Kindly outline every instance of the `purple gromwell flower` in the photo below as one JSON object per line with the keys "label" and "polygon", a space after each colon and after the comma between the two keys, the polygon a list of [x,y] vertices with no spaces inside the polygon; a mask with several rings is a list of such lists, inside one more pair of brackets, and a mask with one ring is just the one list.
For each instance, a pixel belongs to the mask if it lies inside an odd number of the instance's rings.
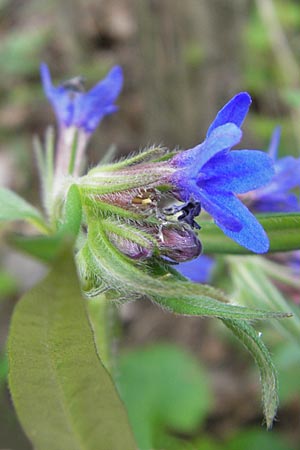
{"label": "purple gromwell flower", "polygon": [[117,66],[113,67],[105,78],[99,82],[88,92],[83,92],[83,86],[82,79],[78,77],[68,81],[57,87],[53,86],[49,69],[45,63],[42,63],[40,69],[43,87],[46,95],[53,107],[60,126],[73,127],[84,130],[85,133],[89,134],[93,133],[104,116],[117,112],[118,108],[114,103],[120,93],[123,83],[123,75],[121,67]]}
{"label": "purple gromwell flower", "polygon": [[175,193],[181,201],[187,202],[191,197],[196,201],[200,202],[202,207],[214,218],[216,224],[222,229],[225,234],[241,245],[256,253],[265,253],[269,247],[269,240],[261,225],[245,206],[241,202],[236,195],[244,193],[265,185],[272,179],[274,172],[272,160],[266,153],[255,150],[242,150],[230,152],[231,148],[241,141],[242,134],[240,127],[248,111],[251,101],[250,96],[246,93],[239,93],[222,108],[209,128],[205,141],[192,149],[180,152],[173,157],[170,164],[176,169],[170,180],[175,189]]}
{"label": "purple gromwell flower", "polygon": [[278,159],[278,149],[280,138],[280,129],[278,126],[273,133],[269,147],[269,155],[274,161],[275,174],[270,183],[263,187],[249,194],[249,207],[252,211],[259,212],[300,212],[300,205],[299,198],[290,190],[300,186],[300,158],[288,156]]}

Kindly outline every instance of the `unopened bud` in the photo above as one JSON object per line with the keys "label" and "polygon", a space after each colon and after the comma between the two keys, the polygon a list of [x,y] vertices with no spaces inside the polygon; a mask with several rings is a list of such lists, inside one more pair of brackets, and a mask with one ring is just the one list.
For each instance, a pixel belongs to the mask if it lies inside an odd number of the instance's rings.
{"label": "unopened bud", "polygon": [[200,255],[202,248],[201,242],[193,231],[194,230],[184,227],[180,227],[176,225],[171,224],[162,227],[159,234],[158,246],[161,254],[167,257],[176,262],[182,262],[190,260]]}

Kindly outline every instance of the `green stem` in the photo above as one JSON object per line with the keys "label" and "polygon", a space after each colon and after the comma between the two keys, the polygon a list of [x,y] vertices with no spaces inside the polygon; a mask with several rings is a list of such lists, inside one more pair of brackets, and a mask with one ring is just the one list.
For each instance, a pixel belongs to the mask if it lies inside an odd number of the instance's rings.
{"label": "green stem", "polygon": [[74,133],[72,145],[71,149],[71,153],[70,158],[68,172],[70,175],[73,174],[75,166],[76,155],[77,151],[78,141],[78,130],[76,129]]}

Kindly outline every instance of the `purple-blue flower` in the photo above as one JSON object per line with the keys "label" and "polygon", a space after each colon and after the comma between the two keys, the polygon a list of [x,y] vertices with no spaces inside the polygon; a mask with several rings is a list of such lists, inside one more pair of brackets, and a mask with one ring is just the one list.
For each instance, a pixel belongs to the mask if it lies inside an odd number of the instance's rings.
{"label": "purple-blue flower", "polygon": [[176,169],[171,178],[171,182],[176,188],[176,194],[180,200],[186,202],[192,199],[201,203],[202,207],[214,218],[216,224],[222,229],[225,234],[241,245],[256,253],[265,253],[269,247],[269,240],[261,225],[236,195],[247,192],[267,184],[272,178],[274,174],[272,159],[266,153],[255,150],[242,150],[229,152],[231,148],[240,142],[242,135],[240,128],[251,104],[251,98],[247,93],[243,92],[238,94],[227,103],[219,112],[209,128],[204,142],[191,149],[180,152],[172,158],[170,164]]}
{"label": "purple-blue flower", "polygon": [[271,140],[268,153],[274,162],[275,174],[270,183],[263,187],[249,194],[249,207],[252,211],[259,212],[295,212],[300,211],[300,204],[299,199],[296,194],[289,191],[292,189],[300,186],[300,158],[295,158],[291,156],[288,156],[278,159],[278,149],[280,138],[280,129],[278,126],[274,131]]}
{"label": "purple-blue flower", "polygon": [[87,134],[94,132],[103,117],[117,111],[119,107],[114,104],[122,88],[123,82],[123,75],[121,67],[117,66],[113,67],[105,78],[99,82],[88,92],[83,92],[83,86],[82,79],[78,77],[64,83],[57,87],[53,86],[49,69],[45,63],[42,63],[40,69],[42,82],[45,94],[51,103],[53,107],[58,121],[61,126],[69,127],[73,126],[84,131]]}
{"label": "purple-blue flower", "polygon": [[207,255],[202,255],[197,258],[190,261],[182,262],[175,266],[176,270],[182,275],[194,282],[199,283],[207,283],[210,281],[215,264],[215,260]]}

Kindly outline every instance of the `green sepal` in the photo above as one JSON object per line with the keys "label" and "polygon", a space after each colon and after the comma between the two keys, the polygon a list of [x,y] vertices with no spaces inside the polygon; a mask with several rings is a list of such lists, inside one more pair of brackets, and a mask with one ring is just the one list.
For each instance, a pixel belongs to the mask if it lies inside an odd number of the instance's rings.
{"label": "green sepal", "polygon": [[15,407],[23,428],[37,450],[97,450],[101,448],[125,450],[134,450],[136,446],[129,427],[126,412],[109,375],[102,364],[97,354],[93,334],[87,317],[85,301],[82,297],[71,250],[68,250],[60,256],[46,278],[23,297],[17,305],[13,315],[8,344],[9,366],[9,384]]}
{"label": "green sepal", "polygon": [[111,172],[118,171],[122,169],[130,167],[138,164],[152,162],[157,162],[163,160],[172,158],[172,154],[167,148],[161,147],[155,147],[155,146],[133,155],[111,164],[105,164],[101,161],[102,164],[94,168],[89,171],[88,175],[95,175],[100,172]]}
{"label": "green sepal", "polygon": [[131,260],[116,250],[109,240],[101,222],[90,223],[87,241],[85,245],[78,254],[77,261],[83,284],[83,288],[89,296],[108,290],[112,286],[119,294],[119,298],[124,300],[146,295],[165,308],[177,314],[200,316],[209,316],[233,319],[250,320],[287,317],[289,313],[246,308],[229,304],[225,294],[211,286],[180,280],[170,272],[154,277],[153,267],[149,267],[148,273],[146,265],[143,270]]}
{"label": "green sepal", "polygon": [[260,336],[255,329],[245,322],[246,321],[222,319],[222,320],[226,327],[232,331],[241,343],[243,343],[255,360],[260,371],[262,390],[263,409],[267,427],[269,429],[271,428],[278,406],[278,386],[277,373],[267,348],[262,341]]}
{"label": "green sepal", "polygon": [[[268,253],[275,252],[296,250],[300,248],[300,214],[289,213],[291,214],[275,214],[257,216],[257,218],[265,230],[270,240],[270,247]],[[252,254],[254,253],[236,243],[224,234],[213,222],[201,221],[201,215],[198,221],[201,226],[199,237],[203,245],[203,253],[208,254],[214,253],[217,254]]]}

